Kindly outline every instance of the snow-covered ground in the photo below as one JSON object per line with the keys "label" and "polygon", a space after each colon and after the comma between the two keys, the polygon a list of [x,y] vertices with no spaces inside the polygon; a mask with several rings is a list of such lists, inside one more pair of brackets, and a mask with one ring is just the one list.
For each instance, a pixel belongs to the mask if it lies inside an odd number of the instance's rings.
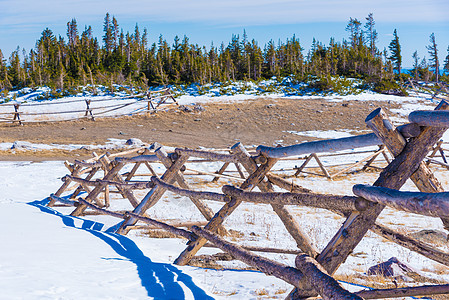
{"label": "snow-covered ground", "polygon": [[[54,161],[37,163],[25,162],[0,162],[0,222],[1,226],[0,267],[0,299],[239,299],[284,298],[291,289],[290,285],[280,280],[255,271],[235,270],[244,264],[224,262],[222,271],[188,266],[180,267],[173,264],[174,260],[186,246],[185,240],[170,238],[151,238],[133,230],[126,236],[115,235],[111,230],[120,220],[107,216],[70,217],[71,208],[49,208],[45,206],[48,196],[59,188],[62,178],[67,172],[63,162]],[[246,245],[295,249],[294,242],[270,207],[266,205],[243,204],[226,220],[225,227],[239,231],[230,241]],[[337,275],[363,273],[371,266],[394,256],[407,263],[424,276],[449,281],[449,269],[387,241],[369,232],[342,267],[337,271]],[[342,218],[324,210],[295,207],[288,207],[301,226],[319,249],[323,248],[343,222]],[[377,179],[377,173],[355,173],[333,181],[317,176],[299,176],[293,182],[317,192],[352,195],[352,185],[362,183],[371,184]],[[183,221],[204,220],[195,206],[187,199],[167,192],[160,202],[147,211],[150,216],[157,219],[174,219]],[[379,217],[379,222],[395,229],[411,232],[427,229],[443,230],[441,220],[387,209]],[[411,111],[424,108],[433,109],[437,103],[418,97],[401,97],[376,95],[365,93],[353,96],[329,97],[328,101],[359,100],[375,100],[396,101],[404,104],[403,109],[397,110],[405,117]],[[212,176],[186,176],[192,188],[219,191],[223,184],[238,184],[234,181],[221,179],[217,184],[206,183]],[[322,158],[323,164],[337,164],[362,159],[364,155]],[[349,136],[351,132],[326,132],[318,131],[297,134],[327,138]],[[215,173],[220,167],[219,163],[189,164],[187,168]],[[208,96],[181,96],[178,101],[184,104],[212,101]],[[294,255],[268,254],[269,258],[294,266]],[[292,173],[292,168],[302,162],[280,161],[274,169]],[[449,183],[448,170],[435,168],[436,174],[446,188]],[[242,101],[252,95],[214,97],[213,101]],[[113,198],[111,209],[132,209],[126,201]],[[89,145],[34,145],[24,145],[39,150],[55,147],[80,147]],[[208,204],[215,212],[223,205],[209,200]],[[199,254],[215,254],[217,249],[203,248]],[[109,147],[123,146],[123,141],[112,140]],[[402,190],[417,190],[409,181]],[[160,175],[165,168],[156,164],[155,169]],[[0,149],[10,149],[14,145],[2,144]],[[146,192],[135,193],[138,199],[142,199]],[[353,291],[361,287],[345,286]],[[449,251],[447,245],[442,245],[441,250]]]}

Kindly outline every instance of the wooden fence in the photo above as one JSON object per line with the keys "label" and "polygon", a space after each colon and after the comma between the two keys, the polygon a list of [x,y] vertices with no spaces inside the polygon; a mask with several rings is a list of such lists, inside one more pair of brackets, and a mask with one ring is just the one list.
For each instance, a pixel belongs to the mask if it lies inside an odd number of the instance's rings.
{"label": "wooden fence", "polygon": [[[25,123],[60,121],[76,120],[81,119],[90,119],[94,121],[96,117],[100,117],[114,112],[114,117],[121,116],[155,112],[163,106],[174,103],[178,106],[178,103],[172,94],[169,87],[161,90],[148,92],[146,95],[142,94],[124,97],[110,97],[90,99],[78,99],[59,101],[27,103],[10,103],[0,104],[0,108],[6,108],[0,111],[0,123],[10,123],[22,125]],[[58,106],[63,108],[64,106],[73,103],[81,103],[77,109],[33,112],[32,109],[36,107],[51,107]],[[64,116],[71,115],[70,117],[56,120],[44,119],[53,116]],[[100,105],[100,103],[113,101],[118,103]],[[127,108],[128,112],[122,112]]]}
{"label": "wooden fence", "polygon": [[[326,299],[373,299],[440,294],[449,294],[449,285],[427,285],[405,288],[364,290],[354,294],[342,288],[332,276],[365,236],[369,230],[390,241],[449,267],[449,253],[445,252],[378,223],[377,218],[386,206],[420,215],[440,218],[446,230],[449,230],[449,197],[428,165],[437,153],[444,157],[440,140],[449,125],[449,103],[442,101],[434,111],[415,111],[409,115],[410,124],[396,128],[382,109],[376,109],[366,119],[366,124],[374,133],[362,136],[305,143],[284,147],[274,147],[259,146],[252,155],[239,142],[227,151],[209,151],[177,148],[169,154],[164,147],[155,145],[151,148],[141,148],[118,154],[96,156],[89,160],[67,164],[71,174],[64,177],[62,186],[50,198],[49,206],[60,205],[74,206],[71,216],[93,213],[100,213],[121,219],[115,232],[125,234],[132,230],[158,228],[188,240],[187,246],[173,262],[179,265],[187,265],[203,246],[214,246],[247,264],[269,275],[275,276],[291,284],[296,288],[289,293],[288,299],[302,299],[319,295]],[[305,161],[318,157],[316,153],[337,151],[377,145],[381,146],[364,163],[388,151],[392,156],[372,186],[356,185],[352,189],[356,196],[340,196],[314,193],[274,173],[274,166],[282,160],[307,154]],[[241,246],[226,239],[229,230],[223,223],[243,203],[262,203],[271,207],[297,245],[297,249],[285,249]],[[293,205],[325,209],[344,217],[345,221],[321,252],[318,250],[287,207]],[[204,218],[196,222],[189,221],[155,220],[147,214],[167,192],[189,198]],[[232,185],[223,185],[220,192],[215,191],[193,190],[189,184],[186,175],[189,170],[186,166],[190,162],[201,163],[220,162],[224,165],[215,173],[202,172],[214,177],[234,180]],[[264,252],[296,254],[295,266],[291,266],[269,259],[254,252]],[[111,193],[116,193],[129,202],[130,208],[125,210],[113,210],[109,208],[112,200]],[[409,177],[421,192],[398,192]],[[134,180],[140,167],[146,168],[152,175],[150,180]],[[235,165],[239,176],[224,175],[224,170],[231,164]],[[159,175],[152,166],[154,162],[165,167],[165,171]],[[209,205],[211,200],[222,207],[214,214]],[[145,197],[137,199],[137,190],[144,191]]]}

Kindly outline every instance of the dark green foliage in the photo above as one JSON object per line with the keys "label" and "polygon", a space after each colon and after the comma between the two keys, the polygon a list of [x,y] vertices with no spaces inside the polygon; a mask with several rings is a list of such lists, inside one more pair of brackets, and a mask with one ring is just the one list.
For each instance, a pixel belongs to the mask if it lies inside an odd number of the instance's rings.
{"label": "dark green foliage", "polygon": [[406,96],[408,95],[404,88],[401,87],[397,82],[389,80],[381,79],[383,80],[376,81],[373,86],[373,90],[379,93],[393,95]]}
{"label": "dark green foliage", "polygon": [[389,49],[391,54],[389,58],[392,62],[394,67],[394,69],[398,74],[401,72],[402,60],[401,51],[401,47],[399,42],[399,38],[397,34],[397,30],[395,28],[393,35],[393,39],[390,43],[389,45]]}
{"label": "dark green foliage", "polygon": [[[255,40],[249,40],[245,31],[242,36],[233,35],[228,45],[224,43],[217,47],[212,44],[209,48],[190,43],[187,35],[181,39],[176,36],[172,44],[166,41],[163,36],[159,36],[158,42],[148,46],[148,33],[146,29],[141,30],[136,23],[134,32],[122,32],[114,16],[106,14],[101,41],[94,37],[91,26],[86,26],[81,33],[75,19],[67,23],[67,42],[62,36],[56,37],[50,29],[46,28],[37,42],[36,47],[27,54],[18,49],[11,54],[8,61],[0,55],[0,90],[24,87],[47,85],[62,95],[75,92],[77,86],[87,86],[92,93],[96,93],[95,85],[103,85],[109,87],[110,92],[115,93],[114,84],[125,85],[144,90],[151,86],[175,84],[203,84],[241,80],[248,81],[258,81],[274,77],[278,79],[288,76],[300,81],[315,78],[308,86],[316,91],[349,93],[354,92],[352,82],[346,81],[343,77],[349,77],[378,82],[378,90],[391,90],[386,84],[394,79],[393,67],[398,68],[401,62],[399,41],[395,30],[395,41],[390,44],[391,58],[383,60],[383,55],[376,47],[377,33],[374,27],[375,23],[372,13],[366,18],[365,31],[360,21],[350,18],[347,26],[350,42],[338,42],[333,39],[326,45],[314,39],[311,49],[305,57],[299,39],[295,36],[285,41],[270,41],[261,47]],[[417,77],[429,76],[428,65],[417,67]]]}

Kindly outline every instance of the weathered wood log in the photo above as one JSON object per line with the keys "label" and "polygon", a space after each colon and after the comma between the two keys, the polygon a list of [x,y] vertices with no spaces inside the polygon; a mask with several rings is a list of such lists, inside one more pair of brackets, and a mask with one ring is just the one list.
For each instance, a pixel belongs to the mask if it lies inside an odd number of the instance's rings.
{"label": "weathered wood log", "polygon": [[427,216],[445,218],[449,218],[449,192],[435,193],[411,192],[403,192],[392,189],[367,185],[358,184],[353,186],[353,193],[358,196],[373,202],[379,203],[399,210]]}
{"label": "weathered wood log", "polygon": [[[384,205],[380,204],[376,204],[362,212],[355,212],[350,215],[336,234],[316,259],[325,269],[329,274],[333,274],[340,265],[348,256],[359,243],[369,229],[374,225],[378,215],[382,212]],[[396,157],[381,173],[374,185],[395,189],[399,189],[413,173],[417,170],[430,149],[442,136],[447,128],[425,127],[417,138],[413,139],[407,143],[402,151]],[[305,294],[309,295],[311,288],[305,282],[303,288],[306,291],[294,291],[288,296],[291,298],[300,298]],[[447,109],[449,105],[443,101],[436,109]],[[380,112],[369,114],[366,121],[367,123]],[[384,121],[381,125],[390,127],[389,123]],[[394,128],[390,128],[390,132],[394,132]]]}
{"label": "weathered wood log", "polygon": [[[235,199],[231,199],[231,201],[227,202],[214,216],[210,221],[204,228],[210,231],[215,231],[226,219],[242,202]],[[252,173],[247,179],[240,187],[240,188],[249,190],[257,186],[263,179],[265,175],[273,166],[277,160],[275,159],[270,159],[263,165],[259,166],[256,172]],[[206,239],[202,238],[198,238],[198,239],[190,243],[186,249],[178,256],[174,263],[180,265],[184,265],[188,263],[192,258],[201,248],[207,241]]]}
{"label": "weathered wood log", "polygon": [[209,172],[201,171],[188,168],[184,169],[187,171],[189,171],[195,174],[202,175],[206,175],[215,176],[215,178],[221,178],[219,177],[226,178],[239,181],[243,181],[246,179],[239,177],[226,175]]}
{"label": "weathered wood log", "polygon": [[[283,223],[285,227],[297,244],[298,248],[307,253],[315,257],[318,253],[318,250],[312,244],[311,240],[301,228],[289,211],[283,205],[272,203],[270,203],[274,211],[279,217]],[[239,161],[249,174],[251,174],[257,171],[257,166],[256,162],[252,159],[250,155],[246,150],[241,143],[237,143],[232,147],[231,151],[235,154]],[[263,179],[257,185],[261,191],[266,192],[272,192],[273,190],[272,186],[267,182]],[[273,160],[273,165],[275,163]],[[266,161],[268,162],[268,158]]]}
{"label": "weathered wood log", "polygon": [[[134,214],[139,215],[144,213],[151,207],[157,203],[166,191],[163,187],[157,185],[150,190],[140,203],[133,211]],[[174,182],[178,173],[178,172],[188,159],[189,157],[186,155],[180,155],[176,160],[171,166],[164,174],[161,179],[170,184]],[[125,228],[130,225],[134,225],[137,223],[138,219],[131,216],[126,218],[117,231],[117,233],[121,234],[125,234],[129,231]],[[156,152],[161,150],[160,147]],[[121,161],[119,164],[123,164]]]}
{"label": "weathered wood log", "polygon": [[312,191],[308,189],[298,185],[293,182],[294,181],[290,182],[289,181],[278,176],[270,173],[266,174],[266,176],[271,183],[285,190],[292,192],[307,193],[312,192]]}
{"label": "weathered wood log", "polygon": [[417,124],[421,126],[440,127],[445,128],[449,128],[449,111],[439,110],[440,111],[434,110],[427,111],[421,110],[417,110],[419,111],[414,111],[410,113],[408,117],[409,121]]}
{"label": "weathered wood log", "polygon": [[[336,139],[332,139],[309,142],[283,147],[273,147],[261,146],[257,147],[257,152],[266,156],[266,157],[279,158],[306,154],[328,152],[333,152],[358,148],[370,146],[381,145],[382,141],[373,133],[368,134]],[[405,126],[399,126],[398,131],[405,130],[407,137],[416,137],[420,132],[415,125],[410,125],[406,124]]]}
{"label": "weathered wood log", "polygon": [[116,157],[115,160],[116,162],[127,163],[149,162],[158,162],[159,160],[156,155],[138,155],[140,156],[130,157],[131,158],[123,157]]}
{"label": "weathered wood log", "polygon": [[[69,198],[76,198],[83,190],[87,193],[91,192],[90,191],[90,189],[85,189],[88,188],[84,185],[80,184],[79,185]],[[100,167],[93,167],[95,168],[90,168],[89,167],[90,171],[84,179],[88,181],[90,181],[100,169]],[[79,172],[77,176],[80,176],[83,172],[83,170]]]}
{"label": "weathered wood log", "polygon": [[[85,200],[90,203],[90,202],[94,201],[104,188],[105,184],[100,184],[102,185],[97,186],[88,194],[84,200]],[[104,176],[103,180],[112,180],[123,167],[125,165],[122,163],[118,163]],[[84,204],[80,204],[71,214],[71,216],[78,216],[83,213],[87,206]]]}
{"label": "weathered wood log", "polygon": [[177,148],[176,150],[175,148],[175,153],[180,154],[185,154],[191,156],[189,157],[194,157],[208,159],[216,161],[228,162],[233,163],[237,162],[236,158],[231,154],[226,154],[211,152],[212,151],[197,150],[187,149]]}
{"label": "weathered wood log", "polygon": [[322,171],[326,178],[327,177],[328,179],[332,179],[332,178],[327,170],[324,166],[316,153],[312,153],[311,155],[313,156],[317,163],[319,167]]}
{"label": "weathered wood log", "polygon": [[[122,177],[116,173],[112,180],[117,182],[120,184],[115,186],[121,194],[123,198],[124,198],[128,199],[131,204],[134,208],[138,206],[139,202],[138,201],[135,197],[131,189],[123,188],[120,187],[121,184],[125,184],[125,183]],[[118,163],[115,162],[111,162],[107,155],[103,155],[99,160],[102,164],[105,171],[106,172],[112,170],[114,165]],[[107,191],[106,189],[107,183],[105,186],[105,191]],[[110,179],[106,180],[109,181]]]}
{"label": "weathered wood log", "polygon": [[313,286],[316,291],[325,299],[364,299],[346,290],[333,278],[327,274],[326,270],[320,265],[317,261],[306,254],[303,254],[296,257],[295,262],[296,266],[301,272],[303,274],[309,285]]}
{"label": "weathered wood log", "polygon": [[101,184],[106,183],[108,187],[109,186],[112,185],[118,187],[116,188],[125,189],[123,190],[128,189],[132,190],[136,189],[141,190],[148,189],[153,187],[153,183],[152,185],[151,182],[141,181],[143,182],[123,182],[123,183],[115,181],[105,180],[98,179],[96,182]]}
{"label": "weathered wood log", "polygon": [[78,201],[84,205],[88,206],[90,208],[98,211],[104,214],[123,219],[128,219],[126,218],[132,217],[146,223],[174,234],[185,238],[191,240],[195,238],[192,233],[186,230],[174,227],[174,226],[166,224],[162,222],[130,212],[121,213],[115,212],[101,208],[83,199],[79,198]]}
{"label": "weathered wood log", "polygon": [[[283,249],[277,248],[263,247],[251,246],[243,245],[239,245],[241,248],[250,251],[267,253],[271,253],[288,254],[297,255],[303,253],[301,250]],[[202,247],[209,247],[216,248],[218,247],[211,243],[207,243]]]}
{"label": "weathered wood log", "polygon": [[[192,202],[198,209],[208,222],[214,215],[213,211],[200,199],[190,196],[189,198]],[[174,164],[168,156],[168,154],[162,149],[164,148],[159,148],[156,152],[157,156],[164,166],[168,169]],[[179,170],[174,176],[175,180],[181,188],[186,189],[190,189],[182,174]],[[221,234],[227,234],[226,230],[223,226],[219,226],[218,230],[219,230]]]}
{"label": "weathered wood log", "polygon": [[235,245],[226,241],[222,238],[208,230],[202,229],[194,225],[191,230],[197,235],[202,237],[203,239],[208,240],[225,252],[230,254],[237,259],[251,266],[256,268],[265,274],[274,276],[283,280],[297,287],[298,282],[304,277],[300,271],[296,269],[261,256],[256,255],[248,251],[237,245]]}
{"label": "weathered wood log", "polygon": [[[67,188],[71,183],[71,181],[69,180],[64,180],[63,178],[63,183],[61,186],[54,195],[58,197],[62,195],[62,194]],[[75,165],[73,168],[72,176],[78,176],[82,168],[81,166]],[[55,200],[52,198],[50,198],[50,200],[47,206],[51,207],[55,204]]]}
{"label": "weathered wood log", "polygon": [[369,229],[373,232],[381,236],[386,239],[410,250],[418,253],[428,258],[447,266],[449,266],[449,254],[428,245],[415,239],[395,231],[380,224],[376,223]]}
{"label": "weathered wood log", "polygon": [[[216,174],[220,175],[224,174],[223,173],[227,168],[230,164],[229,162],[225,162],[222,166],[216,173]],[[215,182],[219,180],[220,177],[219,176],[215,176],[211,182]]]}
{"label": "weathered wood log", "polygon": [[[50,194],[49,198],[53,201],[53,203],[59,202],[65,204],[72,206],[78,206],[78,202],[73,200],[68,199],[60,197],[54,194]],[[53,205],[54,207],[54,204]]]}
{"label": "weathered wood log", "polygon": [[429,296],[434,295],[449,294],[449,284],[445,284],[443,285],[428,285],[413,287],[409,287],[389,289],[381,289],[365,290],[357,292],[355,294],[366,299],[374,299],[397,298],[419,296]]}
{"label": "weathered wood log", "polygon": [[352,196],[331,195],[325,194],[278,192],[247,192],[233,186],[226,185],[222,187],[222,191],[226,196],[239,199],[243,201],[256,203],[305,206],[326,209],[332,210],[353,211],[362,211],[366,209],[370,206],[369,202],[360,198]]}
{"label": "weathered wood log", "polygon": [[369,156],[364,158],[348,167],[335,173],[331,175],[331,179],[332,179],[362,164],[367,161],[370,161],[370,163],[380,154],[386,150],[384,149],[382,149]]}
{"label": "weathered wood log", "polygon": [[213,192],[193,191],[194,190],[180,188],[170,184],[168,184],[157,177],[153,176],[150,181],[154,183],[154,184],[162,186],[165,189],[181,196],[190,197],[192,197],[198,199],[204,199],[222,202],[226,202],[225,201],[226,196],[222,194]]}
{"label": "weathered wood log", "polygon": [[344,138],[315,141],[303,143],[284,147],[273,147],[261,146],[257,147],[257,152],[267,157],[276,158],[280,158],[292,156],[296,156],[313,153],[331,152],[378,145],[383,144],[374,133]]}

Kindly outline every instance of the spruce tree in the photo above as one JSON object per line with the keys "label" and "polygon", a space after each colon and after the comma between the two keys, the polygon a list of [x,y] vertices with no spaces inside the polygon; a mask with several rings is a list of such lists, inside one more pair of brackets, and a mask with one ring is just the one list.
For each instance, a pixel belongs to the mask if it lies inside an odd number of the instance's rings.
{"label": "spruce tree", "polygon": [[418,80],[418,76],[419,62],[419,58],[418,53],[419,52],[415,51],[412,56],[413,58],[414,63],[413,64],[414,79],[417,80]]}
{"label": "spruce tree", "polygon": [[435,77],[437,84],[439,81],[439,70],[440,66],[439,63],[437,46],[435,36],[433,32],[430,36],[429,41],[430,41],[430,45],[426,46],[427,49],[430,56],[430,67],[434,68],[435,72]]}
{"label": "spruce tree", "polygon": [[447,51],[447,55],[445,59],[444,65],[444,69],[446,73],[449,73],[449,47],[448,45]]}
{"label": "spruce tree", "polygon": [[376,51],[376,42],[378,38],[378,34],[376,30],[374,28],[375,22],[373,17],[373,13],[370,13],[366,19],[366,21],[367,21],[365,25],[366,31],[367,40],[371,54],[373,57],[375,55]]}
{"label": "spruce tree", "polygon": [[401,73],[402,58],[401,53],[401,47],[399,41],[398,34],[397,36],[397,31],[395,28],[393,35],[393,39],[390,43],[389,45],[389,49],[391,54],[389,57],[393,65],[394,70],[399,74]]}

